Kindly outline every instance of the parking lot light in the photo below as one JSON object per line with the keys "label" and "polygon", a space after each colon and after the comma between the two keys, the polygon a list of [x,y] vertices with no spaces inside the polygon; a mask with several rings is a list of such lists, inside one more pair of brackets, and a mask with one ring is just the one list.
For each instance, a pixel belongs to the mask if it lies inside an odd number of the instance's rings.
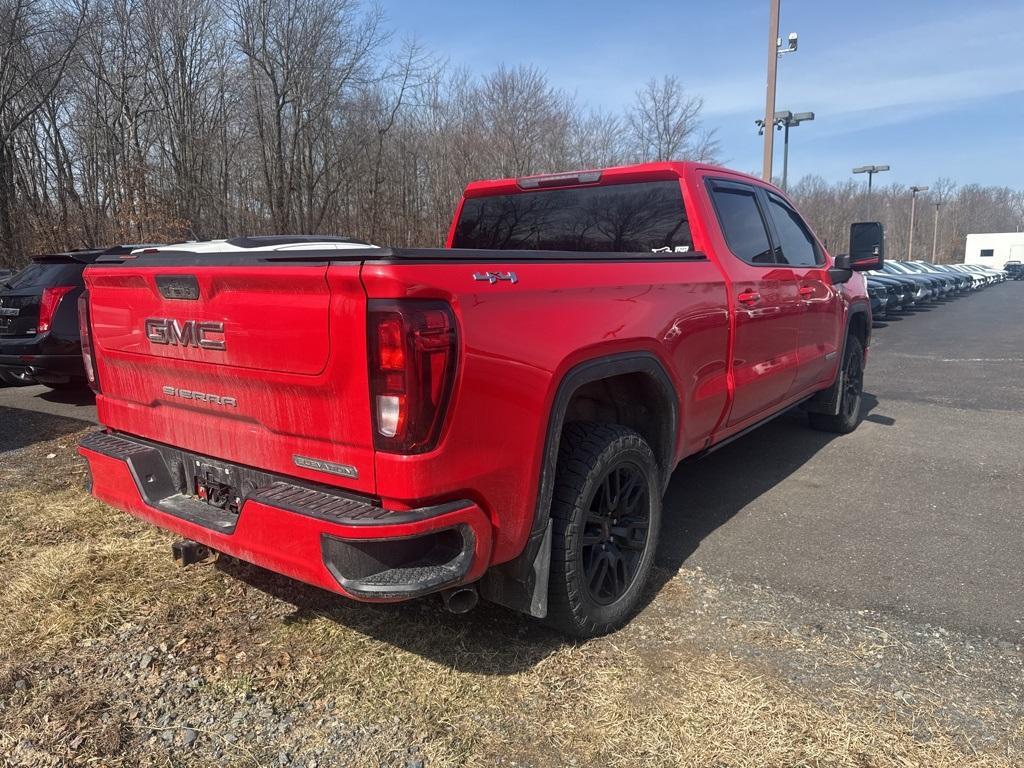
{"label": "parking lot light", "polygon": [[[806,112],[796,113],[787,110],[774,112],[774,129],[784,131],[784,157],[783,174],[781,188],[786,191],[788,184],[788,161],[789,139],[789,129],[804,122],[813,121],[815,117],[814,112]],[[754,122],[758,127],[760,136],[764,131],[764,120],[759,119]]]}
{"label": "parking lot light", "polygon": [[[778,59],[784,54],[796,52],[798,48],[798,34],[794,32],[788,35],[785,48],[779,33],[780,5],[782,0],[769,0],[769,31],[767,77],[765,108],[762,125],[772,122],[775,110]],[[773,145],[773,133],[769,130],[763,132],[764,137],[763,158],[763,177],[766,182],[772,182]]]}
{"label": "parking lot light", "polygon": [[866,165],[853,168],[852,173],[857,174],[864,173],[868,173],[867,198],[867,217],[870,218],[871,212],[871,196],[873,175],[880,172],[889,171],[890,165]]}
{"label": "parking lot light", "polygon": [[915,186],[910,187],[912,195],[912,201],[910,217],[908,241],[908,250],[907,261],[912,260],[914,223],[915,221],[916,199],[917,192],[923,192],[928,190],[928,186]]}
{"label": "parking lot light", "polygon": [[932,257],[931,259],[932,263],[936,263],[938,226],[939,214],[939,208],[943,203],[939,201],[934,202],[935,210],[933,229]]}

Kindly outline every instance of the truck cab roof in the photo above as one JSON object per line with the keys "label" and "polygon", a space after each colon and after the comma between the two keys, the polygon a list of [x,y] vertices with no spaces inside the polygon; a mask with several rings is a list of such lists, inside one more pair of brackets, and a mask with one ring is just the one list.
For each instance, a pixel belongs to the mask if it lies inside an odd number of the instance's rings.
{"label": "truck cab roof", "polygon": [[589,185],[631,183],[682,178],[688,170],[694,168],[709,169],[733,176],[745,177],[756,183],[764,183],[761,179],[729,169],[694,161],[661,161],[631,165],[511,178],[478,180],[470,182],[464,190],[464,198],[532,191],[537,189]]}

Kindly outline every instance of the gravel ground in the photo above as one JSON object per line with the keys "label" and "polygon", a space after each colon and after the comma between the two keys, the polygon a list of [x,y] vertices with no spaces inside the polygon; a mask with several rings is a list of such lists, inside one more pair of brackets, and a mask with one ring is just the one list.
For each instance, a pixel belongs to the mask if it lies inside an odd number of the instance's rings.
{"label": "gravel ground", "polygon": [[177,765],[346,766],[646,764],[661,765],[1016,765],[1024,758],[1022,655],[1019,645],[913,622],[890,614],[847,609],[685,567],[676,572],[661,569],[647,609],[627,629],[609,637],[579,645],[495,607],[482,607],[465,619],[447,615],[434,599],[389,608],[353,604],[233,560],[179,570],[169,562],[169,536],[88,498],[79,488],[84,475],[71,434],[0,454],[0,576],[5,584],[0,608],[0,749],[4,765]]}

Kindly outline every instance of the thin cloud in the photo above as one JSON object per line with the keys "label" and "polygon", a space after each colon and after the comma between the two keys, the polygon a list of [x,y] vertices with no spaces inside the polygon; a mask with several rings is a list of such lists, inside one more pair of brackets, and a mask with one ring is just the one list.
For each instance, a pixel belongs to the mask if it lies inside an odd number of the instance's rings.
{"label": "thin cloud", "polygon": [[[1020,57],[1019,35],[1024,26],[1024,5],[982,10],[971,7],[968,15],[933,20],[907,28],[889,30],[866,41],[860,39],[818,52],[806,44],[796,56],[806,53],[803,61],[784,62],[780,76],[780,99],[826,116],[841,117],[870,112],[876,121],[900,122],[956,109],[969,101],[1020,93],[1024,79],[1024,60]],[[733,79],[701,84],[700,90],[706,94],[706,114],[710,119],[758,111],[763,103],[763,83],[755,78]]]}

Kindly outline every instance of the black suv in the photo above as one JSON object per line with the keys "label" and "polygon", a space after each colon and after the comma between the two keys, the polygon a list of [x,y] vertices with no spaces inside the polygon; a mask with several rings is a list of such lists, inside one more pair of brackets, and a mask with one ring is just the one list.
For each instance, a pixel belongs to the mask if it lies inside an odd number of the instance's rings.
{"label": "black suv", "polygon": [[78,250],[35,257],[27,267],[10,277],[0,280],[0,383],[15,384],[41,383],[52,388],[70,388],[85,385],[78,320],[77,301],[84,288],[83,273],[86,266],[105,254],[123,254],[148,245],[120,245],[102,249]]}

